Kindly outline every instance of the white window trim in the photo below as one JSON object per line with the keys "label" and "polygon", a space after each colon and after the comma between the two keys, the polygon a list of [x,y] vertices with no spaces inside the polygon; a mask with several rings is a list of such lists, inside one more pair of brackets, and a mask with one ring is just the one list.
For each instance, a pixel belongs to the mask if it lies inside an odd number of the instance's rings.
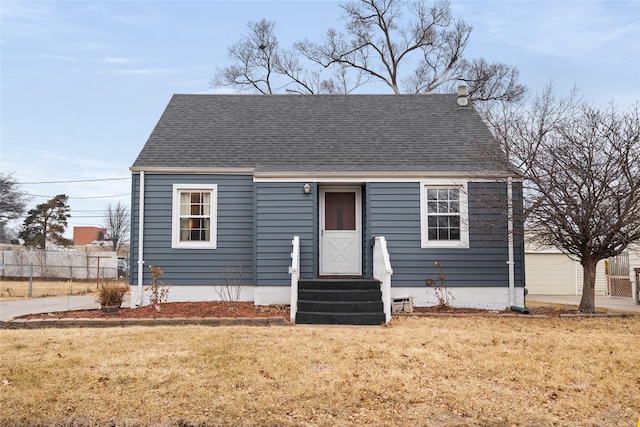
{"label": "white window trim", "polygon": [[[467,181],[444,179],[432,179],[428,180],[424,180],[420,182],[420,211],[421,233],[421,248],[469,248],[469,231],[468,208],[468,196]],[[459,195],[460,211],[460,241],[428,240],[427,207],[427,188],[435,188],[449,188],[456,187],[460,189]]]}
{"label": "white window trim", "polygon": [[[173,184],[172,212],[172,248],[181,249],[217,249],[217,184]],[[210,221],[210,230],[209,241],[192,241],[184,242],[180,241],[180,194],[185,191],[210,192],[210,212],[211,216]]]}

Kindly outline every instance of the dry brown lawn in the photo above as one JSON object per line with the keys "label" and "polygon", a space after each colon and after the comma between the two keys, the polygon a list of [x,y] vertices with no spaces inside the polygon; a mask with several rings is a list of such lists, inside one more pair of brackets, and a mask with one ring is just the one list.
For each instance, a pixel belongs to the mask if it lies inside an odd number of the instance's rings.
{"label": "dry brown lawn", "polygon": [[156,327],[152,328],[0,330],[1,425],[22,426],[360,426],[635,426],[640,415],[640,318],[586,318],[580,319],[474,318],[398,318],[389,327],[332,327],[310,326],[276,327]]}
{"label": "dry brown lawn", "polygon": [[[95,291],[97,285],[95,280],[85,281],[63,281],[34,279],[32,283],[32,297],[38,297],[76,295],[86,294]],[[24,298],[28,296],[29,283],[28,280],[9,280],[2,278],[0,280],[0,300],[19,298]]]}

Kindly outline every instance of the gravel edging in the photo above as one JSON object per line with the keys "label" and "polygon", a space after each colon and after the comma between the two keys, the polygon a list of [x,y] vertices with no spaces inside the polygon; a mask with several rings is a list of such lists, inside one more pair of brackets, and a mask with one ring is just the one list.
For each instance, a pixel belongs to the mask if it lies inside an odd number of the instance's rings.
{"label": "gravel edging", "polygon": [[556,315],[534,314],[506,313],[422,313],[397,313],[392,316],[405,317],[473,317],[496,318],[519,318],[542,319],[560,318],[561,319],[595,318],[632,318],[640,316],[640,315],[633,313],[611,313],[575,314],[560,314]]}
{"label": "gravel edging", "polygon": [[[181,326],[190,325],[213,326],[292,326],[296,325],[280,317],[194,318],[115,318],[111,319],[99,318],[67,318],[27,319],[19,318],[6,321],[0,321],[0,329],[87,328],[101,328],[139,326]],[[393,317],[412,317],[441,318],[462,317],[509,318],[548,319],[554,318],[565,319],[600,318],[632,318],[640,316],[634,313],[606,313],[584,314],[537,315],[514,313],[395,313]]]}
{"label": "gravel edging", "polygon": [[0,329],[33,329],[56,328],[99,328],[118,327],[141,326],[178,326],[191,325],[214,326],[289,326],[294,325],[281,317],[240,317],[236,318],[115,318],[111,319],[99,318],[67,318],[33,319],[29,320],[20,318],[7,321],[0,322]]}

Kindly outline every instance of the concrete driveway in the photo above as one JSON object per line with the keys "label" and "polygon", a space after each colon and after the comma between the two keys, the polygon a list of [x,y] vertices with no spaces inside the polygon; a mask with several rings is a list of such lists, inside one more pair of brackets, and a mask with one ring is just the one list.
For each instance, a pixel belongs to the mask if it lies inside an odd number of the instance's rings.
{"label": "concrete driveway", "polygon": [[[0,321],[7,321],[20,316],[32,314],[69,311],[73,310],[96,309],[101,307],[95,300],[95,295],[73,295],[71,296],[64,296],[6,300],[0,301]],[[126,307],[130,306],[129,300],[130,296],[125,294],[122,306]]]}
{"label": "concrete driveway", "polygon": [[100,306],[95,300],[95,295],[74,295],[68,296],[47,297],[0,301],[0,321],[7,321],[17,317],[30,314],[57,312],[76,310],[100,308]]}
{"label": "concrete driveway", "polygon": [[34,298],[11,300],[4,300],[0,301],[0,321],[6,321],[19,316],[30,314],[56,312],[86,309],[99,308],[100,306],[95,300],[95,296],[91,295],[75,295],[71,296],[64,296],[50,297]]}
{"label": "concrete driveway", "polygon": [[[640,313],[640,305],[634,303],[631,298],[627,298],[607,296],[596,296],[595,301],[596,309],[609,309],[629,312]],[[580,302],[581,296],[567,295],[541,295],[531,294],[526,297],[526,302],[535,302],[572,305],[578,306]]]}

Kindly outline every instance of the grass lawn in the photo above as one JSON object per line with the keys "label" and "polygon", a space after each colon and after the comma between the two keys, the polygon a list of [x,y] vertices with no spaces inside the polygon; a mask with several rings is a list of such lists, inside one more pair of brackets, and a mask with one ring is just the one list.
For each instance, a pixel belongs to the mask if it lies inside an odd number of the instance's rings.
{"label": "grass lawn", "polygon": [[152,328],[0,330],[0,375],[2,379],[0,425],[23,426],[201,426],[391,426],[635,426],[640,415],[640,317],[626,318],[468,318],[398,318],[389,327],[158,327]]}
{"label": "grass lawn", "polygon": [[[34,279],[31,284],[32,296],[37,297],[79,295],[95,292],[97,288],[96,280],[81,280],[71,281]],[[28,296],[29,288],[29,284],[28,280],[11,280],[0,278],[0,299],[9,299],[24,298]],[[126,285],[124,281],[121,280],[117,282]]]}

